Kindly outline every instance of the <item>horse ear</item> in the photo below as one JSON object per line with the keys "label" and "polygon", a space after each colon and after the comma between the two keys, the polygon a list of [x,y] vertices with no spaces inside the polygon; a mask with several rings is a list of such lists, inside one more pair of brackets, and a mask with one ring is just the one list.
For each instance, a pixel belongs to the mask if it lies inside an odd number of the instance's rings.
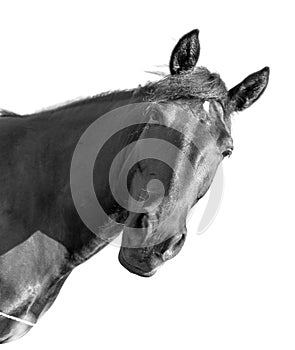
{"label": "horse ear", "polygon": [[196,64],[198,60],[200,52],[200,46],[198,37],[199,33],[199,29],[195,29],[188,33],[183,36],[178,42],[172,52],[169,65],[170,69],[171,75],[180,73],[184,71],[187,71],[193,68]]}
{"label": "horse ear", "polygon": [[269,67],[266,67],[261,70],[250,75],[239,84],[234,87],[228,92],[231,106],[233,111],[241,111],[251,106],[262,94],[266,88],[268,83],[269,77],[269,71],[270,73]]}

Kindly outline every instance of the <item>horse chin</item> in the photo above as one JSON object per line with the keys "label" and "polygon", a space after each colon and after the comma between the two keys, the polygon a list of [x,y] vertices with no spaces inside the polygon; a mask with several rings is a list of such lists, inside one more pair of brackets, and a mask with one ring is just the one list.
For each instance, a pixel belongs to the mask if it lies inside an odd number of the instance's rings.
{"label": "horse chin", "polygon": [[121,249],[119,255],[119,261],[122,266],[125,267],[128,271],[141,277],[149,277],[153,276],[161,265],[161,264],[158,266],[148,271],[145,271],[138,267],[134,264],[127,262]]}
{"label": "horse chin", "polygon": [[130,272],[142,277],[150,277],[154,275],[158,269],[162,266],[165,261],[169,260],[178,254],[182,247],[186,238],[186,234],[181,234],[170,238],[163,242],[152,247],[148,248],[133,248],[121,247],[119,254],[119,261],[123,267],[124,267]]}

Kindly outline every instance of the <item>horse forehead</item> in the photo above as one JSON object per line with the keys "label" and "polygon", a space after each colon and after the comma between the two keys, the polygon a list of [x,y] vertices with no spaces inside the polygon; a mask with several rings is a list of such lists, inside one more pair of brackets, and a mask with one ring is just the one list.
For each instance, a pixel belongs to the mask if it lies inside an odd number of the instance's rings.
{"label": "horse forehead", "polygon": [[[181,150],[185,148],[189,154],[195,153],[205,148],[210,144],[214,144],[214,141],[218,132],[214,132],[216,128],[215,121],[210,121],[203,107],[204,101],[197,99],[195,100],[179,101],[161,104],[157,104],[156,109],[160,116],[159,120],[156,123],[156,125],[160,119],[160,124],[164,128],[157,128],[145,129],[142,135],[144,137],[152,137],[160,139],[164,138],[166,141],[171,143]],[[141,154],[141,150],[146,146],[142,144],[136,147],[134,155],[137,155]],[[200,123],[200,119],[204,121],[204,123]],[[151,148],[155,147],[155,144],[151,145]],[[170,129],[168,132],[167,128]]]}
{"label": "horse forehead", "polygon": [[[207,114],[203,108],[203,101],[197,101],[174,102],[172,103],[158,104],[149,109],[149,112],[153,112],[159,113],[162,118],[154,123],[157,125],[161,125],[163,127],[153,127],[153,126],[143,129],[141,135],[137,141],[133,142],[131,147],[125,156],[124,164],[135,164],[141,160],[147,159],[147,153],[151,151],[151,158],[154,158],[156,150],[163,144],[159,142],[155,142],[155,139],[161,140],[166,143],[170,143],[180,150],[184,148],[190,153],[197,152],[211,144],[213,140],[213,135],[204,127],[199,123],[199,119],[204,117]],[[171,128],[170,131],[165,132],[165,128]],[[159,153],[163,153],[163,149],[159,149]],[[150,117],[150,113],[145,114]],[[169,158],[168,153],[165,158]]]}
{"label": "horse forehead", "polygon": [[199,101],[185,101],[181,102],[168,103],[163,106],[162,105],[160,110],[163,116],[163,122],[165,126],[175,128],[179,130],[179,131],[191,126],[197,122],[198,118],[202,113],[202,103]]}

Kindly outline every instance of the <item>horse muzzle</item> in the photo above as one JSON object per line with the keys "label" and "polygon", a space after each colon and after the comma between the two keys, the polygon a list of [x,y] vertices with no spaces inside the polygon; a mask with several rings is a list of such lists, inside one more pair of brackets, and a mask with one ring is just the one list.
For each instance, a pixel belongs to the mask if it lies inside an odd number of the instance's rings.
{"label": "horse muzzle", "polygon": [[142,277],[151,277],[162,266],[165,261],[169,260],[178,254],[182,247],[184,243],[186,237],[186,233],[183,233],[172,236],[163,242],[155,245],[151,247],[139,248],[135,248],[121,247],[119,254],[119,262],[130,272],[138,275]]}

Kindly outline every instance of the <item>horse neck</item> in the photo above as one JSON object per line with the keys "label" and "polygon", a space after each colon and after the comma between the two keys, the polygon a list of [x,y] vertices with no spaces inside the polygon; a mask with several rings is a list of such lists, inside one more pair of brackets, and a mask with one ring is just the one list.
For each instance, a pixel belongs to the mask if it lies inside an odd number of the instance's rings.
{"label": "horse neck", "polygon": [[[46,210],[40,207],[39,217],[44,217],[44,211],[47,216],[41,223],[41,232],[49,232],[50,237],[60,242],[70,250],[76,263],[81,263],[106,246],[111,240],[116,238],[120,232],[120,227],[106,223],[103,234],[109,239],[103,239],[90,231],[82,221],[77,213],[72,200],[70,185],[70,171],[72,156],[78,140],[89,125],[99,117],[115,108],[142,101],[144,97],[140,94],[135,96],[134,92],[122,92],[100,98],[89,102],[67,107],[30,116],[27,120],[27,128],[29,135],[28,145],[24,149],[25,154],[29,151],[33,155],[32,168],[36,170],[33,164],[38,164],[39,178],[38,190],[39,202],[46,203]],[[33,141],[35,152],[29,150]]]}
{"label": "horse neck", "polygon": [[[77,143],[85,130],[97,119],[103,115],[114,109],[128,104],[140,102],[144,100],[144,95],[140,93],[135,93],[136,90],[129,91],[115,92],[107,95],[67,105],[59,108],[30,115],[24,117],[24,125],[27,131],[27,135],[24,150],[25,153],[27,148],[35,147],[35,152],[29,152],[33,155],[39,156],[43,164],[45,170],[49,172],[53,169],[56,171],[56,167],[50,161],[54,157],[60,158],[61,156],[65,160],[67,165],[72,156]],[[61,164],[61,169],[67,168]]]}

